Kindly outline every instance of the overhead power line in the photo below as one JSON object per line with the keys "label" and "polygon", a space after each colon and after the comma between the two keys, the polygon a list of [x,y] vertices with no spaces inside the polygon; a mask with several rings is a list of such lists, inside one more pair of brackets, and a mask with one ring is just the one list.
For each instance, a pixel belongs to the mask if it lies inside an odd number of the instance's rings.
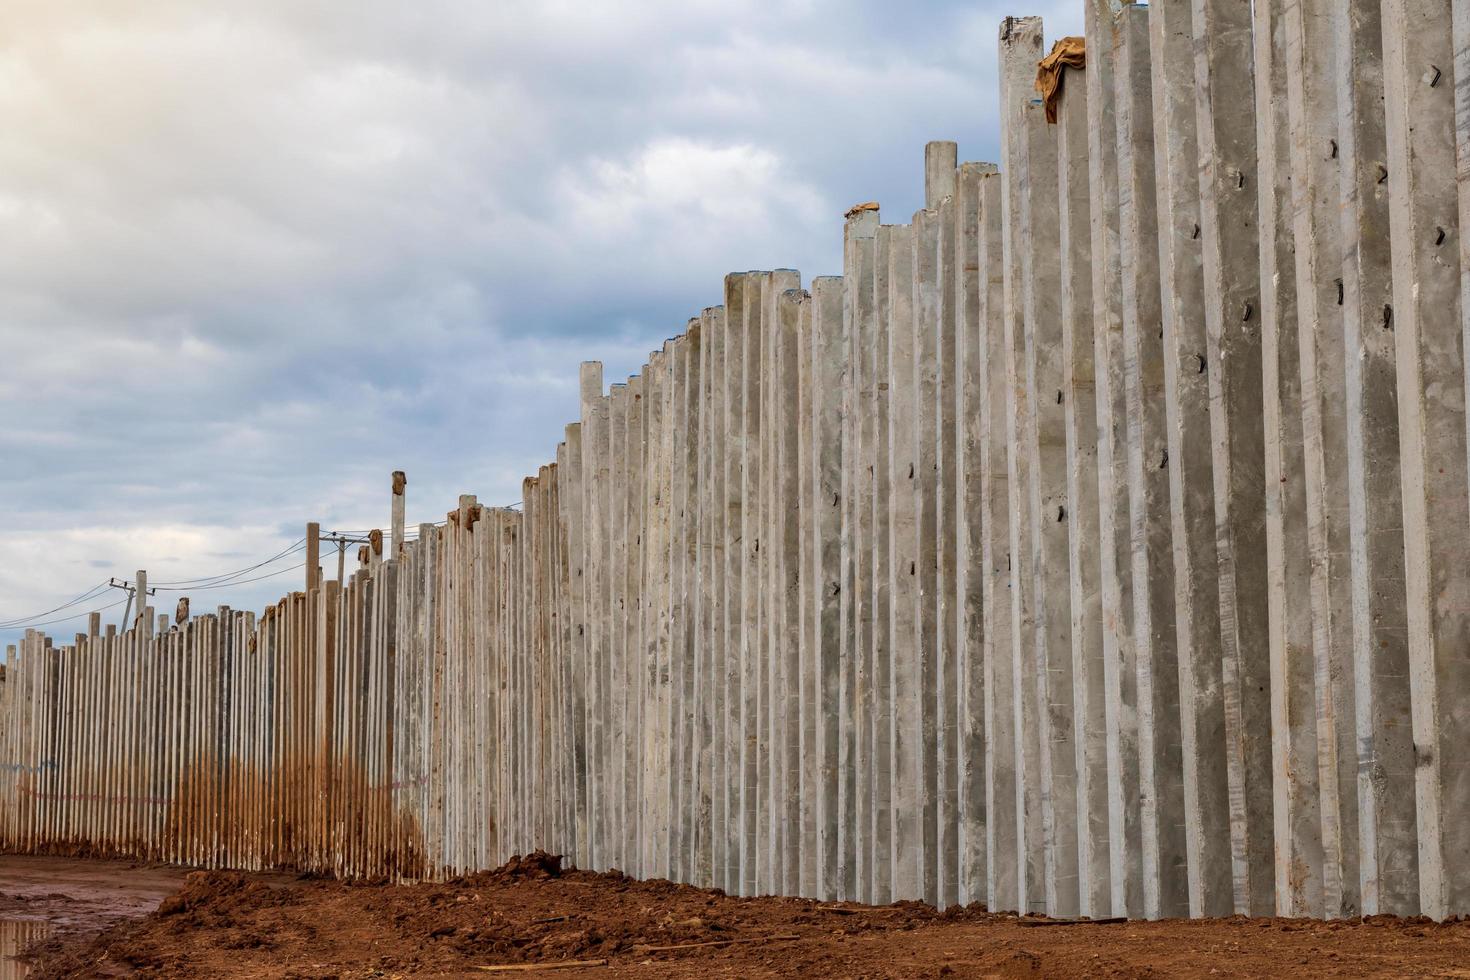
{"label": "overhead power line", "polygon": [[[114,608],[130,600],[124,598],[100,607],[61,618],[38,622],[26,623],[25,628],[29,629],[72,621]],[[13,628],[8,626],[4,628]]]}
{"label": "overhead power line", "polygon": [[0,628],[8,629],[13,628],[30,627],[36,625],[33,621],[73,607],[91,600],[105,592],[109,586],[108,581],[103,581],[96,586],[79,596],[56,607],[31,615],[0,622]]}
{"label": "overhead power line", "polygon": [[282,551],[266,559],[246,567],[229,572],[190,579],[156,583],[160,587],[167,587],[172,591],[177,591],[179,587],[200,587],[224,582],[250,573],[291,555],[304,549],[306,545],[306,538],[302,537]]}
{"label": "overhead power line", "polygon": [[209,585],[182,587],[157,587],[159,591],[190,592],[201,591],[242,585],[262,581],[304,568],[306,563],[304,561],[290,567],[276,570],[261,576],[218,583]]}

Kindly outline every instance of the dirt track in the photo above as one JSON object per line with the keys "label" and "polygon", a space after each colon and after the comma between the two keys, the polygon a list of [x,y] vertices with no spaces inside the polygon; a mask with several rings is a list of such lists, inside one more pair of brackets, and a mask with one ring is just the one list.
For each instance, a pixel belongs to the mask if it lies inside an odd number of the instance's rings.
{"label": "dirt track", "polygon": [[[361,978],[483,976],[476,965],[606,959],[607,966],[502,975],[557,977],[747,977],[1370,976],[1470,977],[1470,923],[1439,924],[1389,919],[1339,923],[1241,919],[1037,927],[1017,918],[957,909],[941,915],[923,906],[832,906],[796,899],[734,899],[689,887],[558,869],[556,860],[539,857],[456,882],[395,887],[273,875],[194,873],[153,911],[146,911],[180,883],[183,872],[113,863],[0,857],[0,916],[50,916],[57,932],[37,948],[36,977],[93,976]],[[723,942],[674,951],[657,947]]]}

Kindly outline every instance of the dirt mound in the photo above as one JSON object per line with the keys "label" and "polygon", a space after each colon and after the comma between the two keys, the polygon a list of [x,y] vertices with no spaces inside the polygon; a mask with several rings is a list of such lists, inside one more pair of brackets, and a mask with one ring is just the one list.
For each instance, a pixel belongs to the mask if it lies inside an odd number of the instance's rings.
{"label": "dirt mound", "polygon": [[558,878],[562,873],[563,856],[553,855],[539,849],[529,854],[513,856],[509,861],[491,873],[491,877],[502,880]]}
{"label": "dirt mound", "polygon": [[226,872],[193,873],[155,912],[49,952],[37,978],[82,976],[358,978],[468,976],[477,965],[595,961],[606,965],[559,971],[554,976],[641,977],[706,977],[1273,976],[1289,973],[1332,977],[1434,975],[1470,961],[1470,923],[1437,924],[1381,917],[1360,923],[1256,919],[1058,925],[1042,918],[990,914],[978,905],[943,912],[915,902],[878,907],[787,898],[732,898],[719,891],[566,868],[557,856],[535,853],[515,858],[497,870],[447,882],[394,885]]}

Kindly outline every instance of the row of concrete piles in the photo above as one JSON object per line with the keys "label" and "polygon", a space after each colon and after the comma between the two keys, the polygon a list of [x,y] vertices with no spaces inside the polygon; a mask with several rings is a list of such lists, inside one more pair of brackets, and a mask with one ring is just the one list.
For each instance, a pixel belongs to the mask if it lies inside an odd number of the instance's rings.
{"label": "row of concrete piles", "polygon": [[[1039,20],[1007,19],[1001,37],[1002,164],[957,164],[953,144],[928,147],[925,208],[907,226],[885,226],[868,206],[848,214],[843,279],[816,279],[807,295],[794,272],[746,273],[639,377],[603,396],[596,366],[587,369],[574,484],[583,485],[588,586],[616,619],[623,571],[599,549],[624,546],[597,511],[669,465],[655,454],[622,475],[647,381],[673,359],[687,374],[673,410],[680,432],[699,432],[690,499],[725,501],[712,526],[682,529],[695,548],[683,669],[695,679],[691,717],[670,722],[696,797],[675,814],[668,858],[626,797],[651,761],[588,756],[593,781],[613,775],[623,842],[602,839],[592,803],[591,859],[751,892],[780,891],[880,901],[899,896],[1073,915],[1450,913],[1470,900],[1470,824],[1452,817],[1470,790],[1452,750],[1458,718],[1470,721],[1470,680],[1460,678],[1467,482],[1455,154],[1470,149],[1455,117],[1454,30],[1465,19],[1444,3],[1160,2],[1088,4],[1087,69],[1066,71],[1054,127],[1033,86],[1043,46]],[[589,659],[622,655],[589,608]]]}
{"label": "row of concrete piles", "polygon": [[1064,68],[1055,125],[1034,85],[1045,48],[1039,18],[1008,18],[1000,28],[1001,161],[959,164],[954,143],[927,147],[924,209],[900,226],[861,204],[846,217],[843,275],[802,284],[796,271],[741,273],[634,377],[605,389],[600,365],[582,365],[580,416],[517,510],[482,508],[473,497],[405,542],[398,479],[392,545],[342,584],[314,579],[258,623],[223,612],[156,635],[86,636],[65,649],[32,635],[5,669],[0,832],[7,847],[87,846],[198,863],[311,867],[352,875],[435,875],[484,868],[536,846],[566,853],[579,865],[757,893],[882,902],[911,898],[1067,915],[1470,913],[1470,508],[1461,222],[1470,187],[1470,5],[1450,0],[1087,0],[1086,68]]}

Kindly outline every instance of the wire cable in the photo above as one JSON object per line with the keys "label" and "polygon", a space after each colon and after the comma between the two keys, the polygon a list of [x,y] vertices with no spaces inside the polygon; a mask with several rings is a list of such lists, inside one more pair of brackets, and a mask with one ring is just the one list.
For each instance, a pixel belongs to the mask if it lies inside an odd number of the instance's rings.
{"label": "wire cable", "polygon": [[262,581],[304,568],[306,564],[304,561],[291,567],[277,570],[260,576],[216,584],[193,587],[159,587],[159,591],[186,592],[204,591],[208,590],[242,585]]}
{"label": "wire cable", "polygon": [[57,619],[36,623],[29,624],[26,628],[34,628],[42,626],[54,625],[58,623],[70,622],[74,620],[110,609],[122,604],[129,600],[125,598],[103,606],[96,609]]}
{"label": "wire cable", "polygon": [[0,627],[5,629],[27,627],[34,625],[31,621],[65,610],[94,598],[103,593],[109,586],[110,580],[103,582],[77,597],[56,607],[28,616],[0,622]]}
{"label": "wire cable", "polygon": [[238,577],[247,574],[304,549],[307,539],[303,537],[284,550],[262,561],[238,570],[191,579],[154,583],[150,583],[150,587],[169,587],[169,591],[177,591],[177,587],[190,587],[207,585]]}

